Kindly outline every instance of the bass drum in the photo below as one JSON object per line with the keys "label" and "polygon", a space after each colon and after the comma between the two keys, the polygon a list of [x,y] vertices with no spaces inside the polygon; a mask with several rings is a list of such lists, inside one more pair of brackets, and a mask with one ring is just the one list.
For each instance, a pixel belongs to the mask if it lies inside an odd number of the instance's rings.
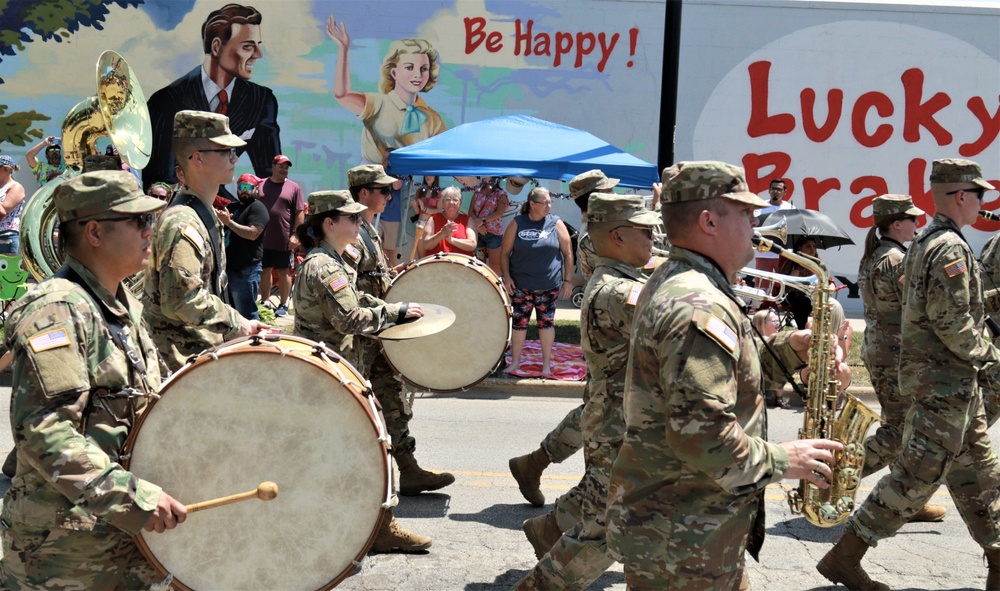
{"label": "bass drum", "polygon": [[162,534],[142,532],[136,538],[141,551],[161,574],[174,576],[174,588],[244,590],[331,590],[351,572],[368,551],[390,499],[391,476],[385,429],[365,378],[331,350],[300,337],[253,337],[236,340],[201,354],[164,383],[159,398],[140,417],[126,445],[127,467],[136,475],[158,485],[181,502],[190,504],[256,489],[261,482],[275,481],[280,492],[272,501],[249,500],[191,514],[181,526]]}
{"label": "bass drum", "polygon": [[498,367],[509,344],[511,333],[511,311],[509,299],[499,278],[489,267],[473,257],[452,253],[440,253],[423,258],[409,266],[393,280],[385,298],[387,302],[424,302],[448,307],[456,314],[455,322],[447,329],[431,336],[401,341],[380,341],[390,365],[409,383],[418,388],[433,392],[452,392],[468,389],[486,378]]}

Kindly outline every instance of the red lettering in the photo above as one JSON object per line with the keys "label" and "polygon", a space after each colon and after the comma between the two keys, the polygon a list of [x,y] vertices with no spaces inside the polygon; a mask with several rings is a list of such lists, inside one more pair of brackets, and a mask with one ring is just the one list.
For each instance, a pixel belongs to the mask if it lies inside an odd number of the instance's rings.
{"label": "red lettering", "polygon": [[925,102],[921,102],[923,89],[924,75],[921,70],[914,68],[904,72],[901,78],[904,87],[905,107],[903,138],[908,142],[915,143],[920,140],[920,126],[925,127],[932,135],[940,146],[950,144],[953,136],[934,119],[933,115],[951,103],[951,99],[944,93],[937,93]]}
{"label": "red lettering", "polygon": [[493,31],[488,36],[486,40],[486,49],[491,53],[495,53],[501,50],[503,46],[502,42],[503,36],[499,31]]}
{"label": "red lettering", "polygon": [[772,64],[768,60],[752,63],[748,68],[751,93],[751,111],[747,129],[748,135],[754,138],[772,134],[789,134],[795,127],[795,117],[787,112],[768,116],[769,83],[769,71]]}
{"label": "red lettering", "polygon": [[515,40],[514,55],[521,55],[522,51],[522,44],[524,48],[523,51],[524,55],[532,55],[531,38],[533,20],[529,19],[526,21],[525,30],[522,32],[522,21],[519,19],[515,19]]}
{"label": "red lettering", "polygon": [[849,217],[850,221],[855,227],[862,228],[866,228],[873,225],[873,220],[871,215],[866,217],[861,213],[867,209],[875,198],[881,195],[888,194],[888,185],[882,177],[872,176],[861,176],[852,181],[850,188],[851,193],[857,195],[866,190],[872,191],[871,193],[863,196],[856,200],[850,211]]}
{"label": "red lettering", "polygon": [[924,159],[912,159],[908,166],[908,178],[909,194],[912,198],[915,205],[919,208],[926,212],[927,215],[933,215],[935,208],[932,194],[929,188],[925,190],[925,179],[928,179],[927,163]]}
{"label": "red lettering", "polygon": [[482,17],[466,17],[464,20],[466,36],[465,51],[466,55],[473,53],[483,41],[486,36],[483,30],[485,29],[486,19]]}
{"label": "red lettering", "polygon": [[574,67],[578,68],[582,67],[584,56],[588,55],[593,51],[596,46],[596,36],[592,33],[588,33],[578,32],[576,35],[576,45],[577,49],[576,54],[576,58],[574,63]]}
{"label": "red lettering", "polygon": [[[607,34],[603,32],[598,35],[598,40],[600,44],[602,57],[598,65],[598,71],[603,72],[614,48],[620,38],[620,33],[614,33],[610,38],[610,42],[608,42]],[[632,29],[637,37],[638,34],[638,29]]]}
{"label": "red lettering", "polygon": [[803,178],[803,190],[805,203],[804,208],[819,211],[819,200],[827,193],[832,190],[839,190],[841,186],[839,179],[833,178],[825,179],[821,181],[811,177]]}
{"label": "red lettering", "polygon": [[995,141],[1000,133],[1000,105],[994,115],[990,114],[983,99],[977,96],[970,99],[967,104],[969,109],[981,124],[982,128],[982,133],[976,141],[964,144],[959,147],[959,155],[969,158],[981,153]]}
{"label": "red lettering", "polygon": [[879,125],[873,134],[868,134],[866,126],[866,119],[869,111],[874,108],[879,116],[885,118],[893,114],[894,107],[889,97],[880,92],[868,92],[860,96],[857,100],[852,111],[852,132],[856,140],[863,146],[870,148],[882,145],[891,137],[893,130],[892,126],[888,124]]}
{"label": "red lettering", "polygon": [[[789,200],[794,190],[794,186],[790,180],[785,177],[791,165],[791,158],[787,153],[779,152],[773,152],[759,155],[751,153],[746,154],[741,161],[744,168],[749,191],[753,193],[760,193],[768,189],[771,181],[781,177],[786,183],[786,194],[785,199]],[[760,175],[761,168],[773,167],[771,171],[764,176]]]}
{"label": "red lettering", "polygon": [[818,143],[823,142],[830,138],[838,125],[842,113],[844,93],[841,89],[832,89],[828,92],[827,99],[828,107],[826,120],[822,126],[816,126],[815,109],[816,92],[810,88],[805,88],[800,95],[800,102],[802,110],[802,127],[807,137],[811,140]]}
{"label": "red lettering", "polygon": [[567,55],[571,50],[573,45],[573,38],[572,34],[564,32],[556,32],[555,37],[555,54],[553,64],[554,68],[560,66],[562,57],[563,55]]}
{"label": "red lettering", "polygon": [[537,55],[544,55],[548,56],[551,55],[551,39],[549,35],[545,33],[541,33],[535,37],[534,53]]}

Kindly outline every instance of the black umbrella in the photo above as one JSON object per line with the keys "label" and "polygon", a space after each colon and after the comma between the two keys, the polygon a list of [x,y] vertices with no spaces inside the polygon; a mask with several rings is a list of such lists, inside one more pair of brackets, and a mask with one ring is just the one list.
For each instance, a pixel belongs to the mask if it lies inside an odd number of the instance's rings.
{"label": "black umbrella", "polygon": [[798,237],[807,236],[814,239],[818,249],[824,249],[836,246],[855,244],[850,236],[828,216],[817,211],[793,208],[777,210],[769,214],[761,224],[766,226],[778,223],[783,217],[786,221],[789,246],[793,245]]}

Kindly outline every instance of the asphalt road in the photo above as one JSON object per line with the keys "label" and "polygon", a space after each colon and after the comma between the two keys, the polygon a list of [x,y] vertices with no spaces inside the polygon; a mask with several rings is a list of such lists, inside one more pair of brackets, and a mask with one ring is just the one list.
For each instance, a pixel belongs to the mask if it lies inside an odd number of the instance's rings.
{"label": "asphalt road", "polygon": [[[569,398],[519,396],[495,390],[478,389],[462,394],[418,395],[411,429],[418,442],[417,456],[424,468],[454,472],[457,482],[440,493],[401,498],[396,514],[404,527],[433,538],[435,544],[425,555],[369,555],[355,574],[344,581],[338,588],[369,591],[488,590],[508,589],[536,562],[531,548],[520,529],[521,522],[552,507],[532,508],[522,498],[507,470],[507,459],[533,450],[544,436],[578,402]],[[870,551],[864,563],[871,574],[894,589],[962,590],[984,588],[985,574],[981,552],[970,538],[945,489],[936,494],[933,502],[950,510],[944,523],[907,525],[900,534]],[[794,485],[790,482],[770,487],[767,493],[768,533],[760,565],[747,558],[753,588],[759,591],[832,589],[813,568],[842,528],[820,529],[789,513],[784,492]],[[549,467],[543,479],[543,491],[549,501],[570,488],[583,473],[582,455],[578,454],[565,463]],[[794,438],[802,419],[801,409],[770,410],[771,438],[777,441]],[[589,589],[625,590],[621,566],[616,565]],[[9,424],[0,421],[0,453],[10,449]],[[0,388],[0,405],[6,409],[10,393],[9,383]],[[874,476],[863,483],[862,497],[877,482]],[[6,490],[10,482],[0,476],[0,490]],[[1000,437],[1000,428],[991,431],[995,443]]]}

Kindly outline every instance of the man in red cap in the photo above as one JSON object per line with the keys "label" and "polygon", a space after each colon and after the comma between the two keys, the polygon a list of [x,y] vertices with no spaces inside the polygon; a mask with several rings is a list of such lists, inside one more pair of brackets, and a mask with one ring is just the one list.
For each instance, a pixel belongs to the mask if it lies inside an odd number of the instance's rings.
{"label": "man in red cap", "polygon": [[292,262],[292,253],[299,245],[294,231],[304,220],[304,214],[306,207],[304,194],[300,186],[287,178],[292,163],[287,156],[278,154],[272,161],[272,175],[258,186],[259,199],[269,211],[270,218],[264,232],[262,264],[262,274],[260,284],[261,299],[267,305],[271,290],[271,275],[273,270],[277,276],[279,295],[279,304],[275,310],[275,315],[281,317],[287,315],[287,304],[291,289],[291,277],[289,272]]}
{"label": "man in red cap", "polygon": [[270,217],[267,207],[257,199],[258,187],[262,180],[252,174],[242,174],[237,181],[237,190],[238,202],[231,203],[227,208],[216,209],[217,216],[229,232],[226,250],[228,289],[233,306],[247,319],[259,319],[258,311],[256,302],[261,278],[264,232]]}

